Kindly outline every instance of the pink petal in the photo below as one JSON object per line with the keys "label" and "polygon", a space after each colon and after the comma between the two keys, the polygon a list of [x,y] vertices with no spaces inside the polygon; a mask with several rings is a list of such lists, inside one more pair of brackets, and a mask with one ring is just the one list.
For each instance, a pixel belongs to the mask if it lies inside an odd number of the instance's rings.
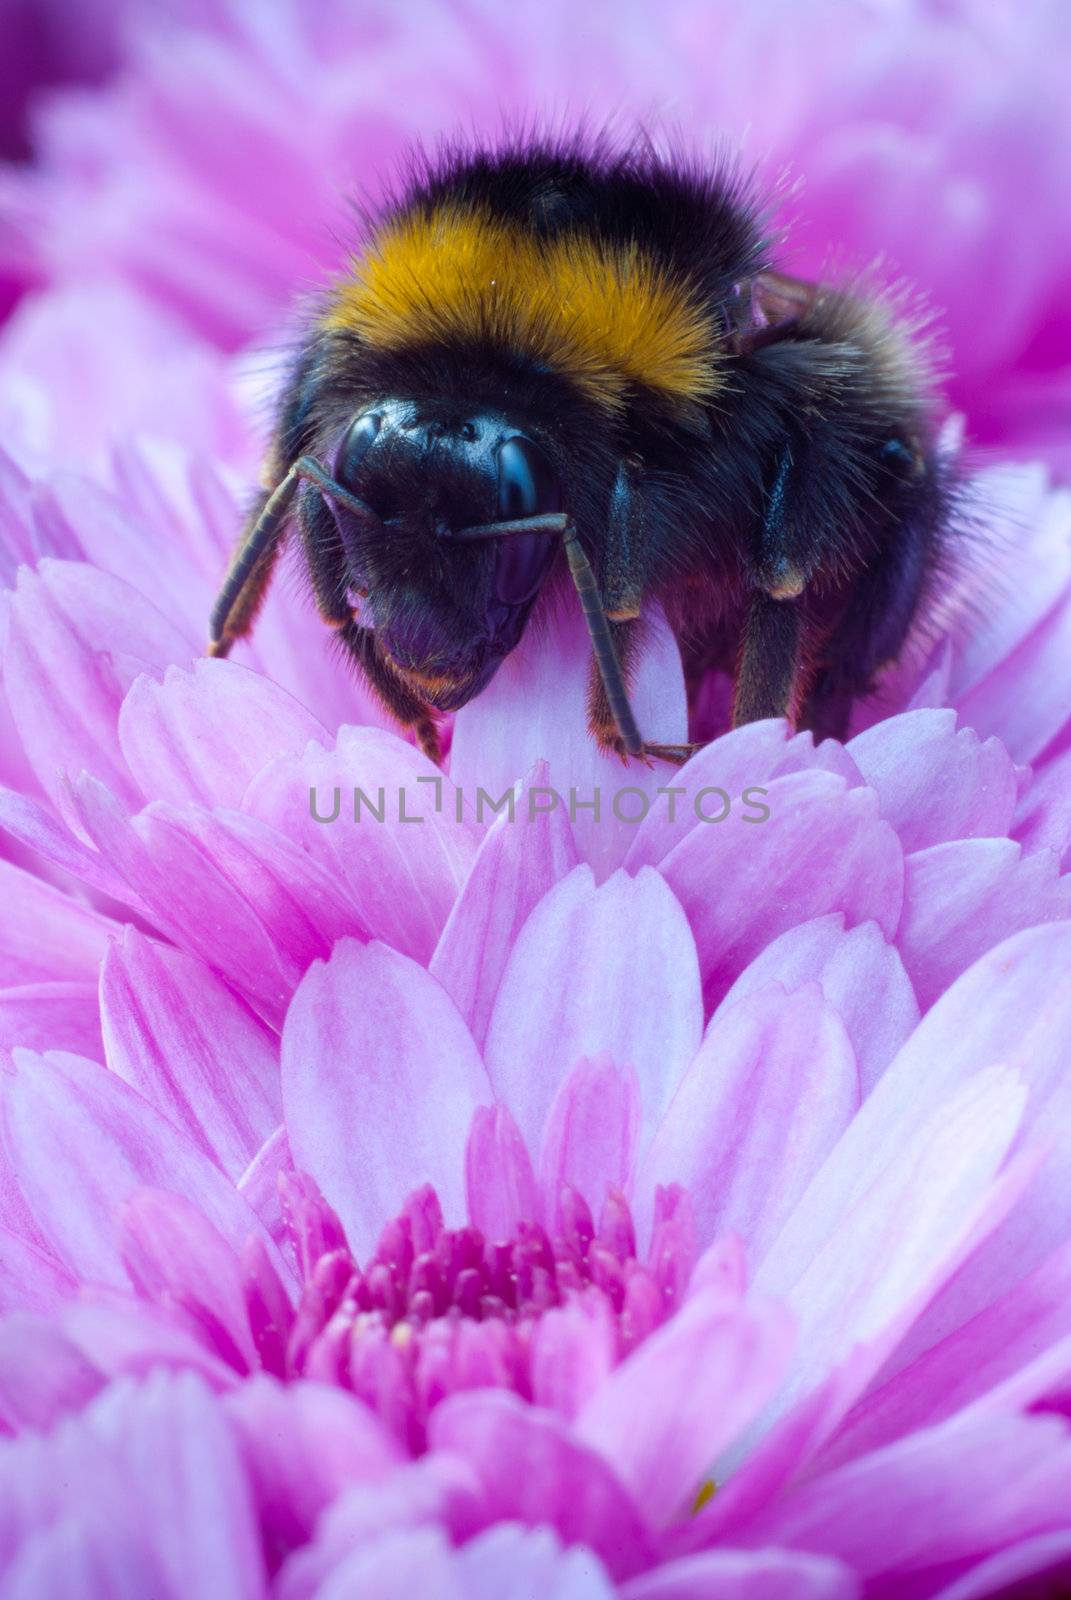
{"label": "pink petal", "polygon": [[1046,763],[1036,772],[1032,783],[1019,803],[1011,833],[1027,853],[1050,849],[1065,869],[1069,864],[1068,857],[1071,852],[1071,750]]}
{"label": "pink petal", "polygon": [[593,1398],[614,1368],[618,1357],[618,1337],[614,1319],[601,1302],[575,1299],[559,1307],[548,1310],[536,1322],[531,1335],[531,1376],[533,1401],[572,1422]]}
{"label": "pink petal", "polygon": [[1011,1146],[1024,1108],[1025,1088],[1006,1066],[978,1070],[956,1091],[934,1085],[903,1104],[903,1065],[926,1026],[924,1022],[861,1109],[807,1189],[761,1265],[755,1290],[784,1301],[799,1320],[799,1343],[791,1379],[778,1396],[778,1408],[819,1382],[854,1344],[869,1344],[875,1368],[976,1241],[981,1226],[991,1229],[1002,1219],[994,1180]]}
{"label": "pink petal", "polygon": [[115,1283],[125,1283],[117,1246],[117,1212],[123,1201],[139,1188],[154,1187],[188,1196],[236,1250],[258,1226],[253,1214],[207,1157],[145,1101],[107,1069],[68,1055],[35,1056],[21,1049],[15,1053],[16,1075],[7,1082],[4,1109],[6,1134],[18,1183],[40,1226],[62,1263],[83,1277]]}
{"label": "pink petal", "polygon": [[[615,1578],[625,1577],[646,1565],[650,1557],[647,1533],[632,1500],[602,1456],[578,1440],[562,1421],[506,1392],[486,1390],[453,1395],[437,1406],[429,1421],[429,1447],[454,1453],[471,1466],[480,1483],[486,1522],[513,1521],[530,1526],[552,1526],[565,1544],[586,1543],[603,1561]],[[510,1462],[510,1472],[502,1472],[502,1462]]]}
{"label": "pink petal", "polygon": [[129,770],[146,798],[160,797],[176,805],[187,799],[211,806],[238,807],[251,779],[273,759],[304,748],[311,741],[325,736],[317,720],[277,684],[229,661],[200,660],[189,671],[168,667],[161,683],[144,676],[135,681],[123,702],[118,719],[118,739]]}
{"label": "pink petal", "polygon": [[1041,1594],[1055,1580],[1066,1579],[1068,1568],[1071,1564],[1071,1532],[1059,1530],[1021,1541],[975,1565],[962,1578],[939,1591],[934,1600],[984,1600],[997,1595],[1012,1595],[1025,1582],[1036,1576],[1042,1578]]}
{"label": "pink petal", "polygon": [[579,1059],[607,1053],[616,1063],[636,1069],[646,1124],[653,1126],[698,1046],[703,1021],[694,943],[681,907],[658,875],[646,868],[634,879],[620,872],[596,889],[590,867],[579,867],[542,899],[517,938],[496,997],[484,1053],[495,1093],[507,1102],[528,1144],[537,1146],[558,1085]]}
{"label": "pink petal", "polygon": [[395,736],[370,727],[344,727],[333,751],[312,743],[302,755],[283,758],[266,768],[250,785],[244,807],[291,839],[345,887],[361,924],[370,934],[425,963],[430,959],[474,859],[479,833],[465,811],[475,803],[475,788],[463,796],[425,756]]}
{"label": "pink petal", "polygon": [[903,914],[896,942],[924,1011],[978,958],[1018,930],[1071,917],[1071,877],[1059,877],[1056,860],[1048,851],[1024,857],[1019,846],[1004,838],[943,843],[907,859]]}
{"label": "pink petal", "polygon": [[101,974],[100,1006],[108,1066],[210,1155],[233,1180],[238,1181],[259,1147],[282,1119],[277,1042],[245,1006],[202,962],[181,952],[152,942],[130,927],[106,957]]}
{"label": "pink petal", "polygon": [[140,801],[122,755],[116,733],[119,708],[127,689],[141,671],[160,671],[170,661],[187,659],[195,652],[159,611],[121,580],[84,566],[48,561],[38,573],[22,572],[12,604],[5,654],[4,678],[8,699],[25,751],[45,791],[65,815],[66,795],[57,777],[87,770],[109,785],[128,807]]}
{"label": "pink petal", "polygon": [[30,984],[0,990],[0,1048],[7,1052],[19,1045],[35,1050],[62,1049],[98,1061],[103,1060],[99,1006],[95,987],[87,983],[55,982]]}
{"label": "pink petal", "polygon": [[345,1391],[302,1380],[284,1387],[268,1376],[259,1374],[228,1396],[223,1404],[236,1431],[263,1525],[269,1528],[277,1555],[311,1538],[319,1515],[349,1484],[380,1481],[404,1460],[396,1443],[367,1408]]}
{"label": "pink petal", "polygon": [[[600,790],[600,816],[576,806],[572,819],[582,859],[590,861],[600,877],[617,865],[632,842],[636,828],[613,813],[614,796],[626,786],[653,798],[658,785],[674,781],[673,768],[661,763],[655,771],[634,762],[623,768],[617,757],[600,752],[586,729],[586,704],[592,651],[575,596],[570,593],[527,631],[519,646],[505,661],[487,689],[456,716],[449,768],[453,782],[473,796],[478,785],[498,797],[544,759],[548,764],[548,782],[568,806],[571,789],[579,802],[591,802]],[[646,621],[646,637],[632,683],[631,701],[643,736],[653,742],[679,743],[687,739],[687,716],[683,677],[677,644],[658,607],[651,606]],[[641,804],[634,794],[618,803],[627,817]]]}
{"label": "pink petal", "polygon": [[635,1071],[617,1068],[606,1055],[594,1061],[581,1060],[562,1082],[548,1114],[539,1161],[540,1180],[547,1216],[556,1217],[559,1194],[567,1184],[580,1193],[596,1213],[610,1189],[623,1191],[630,1185],[642,1111]]}
{"label": "pink petal", "polygon": [[897,949],[886,941],[876,924],[868,922],[845,932],[843,914],[833,913],[790,928],[761,951],[734,983],[717,1011],[714,1021],[732,1004],[776,982],[789,992],[814,981],[842,1019],[856,1055],[862,1093],[867,1094],[919,1021],[919,1007]]}
{"label": "pink petal", "polygon": [[669,1563],[630,1581],[620,1589],[621,1600],[711,1600],[716,1595],[718,1600],[856,1600],[859,1592],[856,1576],[842,1563],[823,1557],[784,1550],[746,1551],[726,1550],[712,1552]]}
{"label": "pink petal", "polygon": [[748,1530],[747,1540],[821,1551],[843,1560],[865,1579],[934,1568],[990,1551],[1012,1541],[1055,1528],[1065,1529],[1068,1486],[1071,1481],[1071,1446],[1062,1421],[1054,1417],[974,1416],[967,1415],[907,1438],[802,1485]]}
{"label": "pink petal", "polygon": [[1071,600],[1065,595],[1027,638],[972,690],[955,698],[959,718],[985,734],[997,734],[1017,761],[1029,763],[1039,757],[1068,724],[1068,707],[1063,676],[1071,647]]}
{"label": "pink petal", "polygon": [[686,909],[698,946],[708,1004],[717,1003],[743,969],[772,939],[796,924],[831,911],[841,911],[850,923],[873,919],[887,936],[894,930],[901,909],[903,864],[899,843],[892,828],[877,816],[877,797],[868,789],[848,789],[843,778],[820,771],[806,771],[771,781],[764,803],[771,812],[766,822],[749,823],[743,810],[734,808],[722,824],[697,824],[663,861],[659,869]]}
{"label": "pink petal", "polygon": [[506,1241],[513,1237],[519,1224],[538,1220],[543,1215],[530,1157],[514,1121],[505,1105],[479,1106],[474,1114],[465,1156],[467,1203],[469,1220],[491,1241]]}
{"label": "pink petal", "polygon": [[669,1322],[653,1334],[603,1382],[576,1422],[578,1436],[608,1460],[651,1524],[662,1524],[687,1515],[715,1457],[728,1446],[769,1396],[785,1369],[792,1347],[791,1323],[778,1308],[748,1309],[727,1306],[721,1294],[707,1290],[692,1296]]}
{"label": "pink petal", "polygon": [[38,857],[94,889],[130,905],[139,905],[136,893],[118,873],[114,872],[98,852],[83,845],[49,809],[23,794],[0,788],[0,826],[8,836],[29,849]]}
{"label": "pink petal", "polygon": [[943,710],[917,710],[888,718],[855,737],[847,747],[867,783],[878,792],[881,814],[896,829],[906,853],[952,839],[1001,836],[1007,833],[1017,798],[1013,765],[1003,746],[994,738],[982,743],[970,728],[957,729],[955,712]]}
{"label": "pink petal", "polygon": [[7,861],[0,860],[0,892],[3,898],[4,915],[0,922],[0,980],[6,987],[52,981],[95,982],[98,968],[117,925],[107,918],[74,901],[62,891]]}
{"label": "pink petal", "polygon": [[527,780],[518,786],[514,814],[503,812],[489,829],[448,918],[428,967],[454,1000],[479,1046],[484,1044],[494,998],[510,953],[525,920],[541,898],[577,864],[577,852],[564,808],[530,811],[532,791],[547,786],[547,765],[541,762]]}
{"label": "pink petal", "polygon": [[473,1111],[492,1099],[487,1077],[470,1034],[445,991],[416,963],[382,945],[342,941],[326,964],[315,963],[298,989],[287,1016],[282,1044],[282,1080],[286,1124],[295,1165],[310,1174],[342,1219],[353,1252],[363,1260],[411,1191],[428,1182],[435,1186],[448,1224],[458,1225],[465,1217],[464,1156]]}
{"label": "pink petal", "polygon": [[20,1312],[0,1319],[0,1422],[15,1433],[23,1428],[46,1430],[67,1410],[80,1410],[104,1385],[103,1375],[52,1321]]}
{"label": "pink petal", "polygon": [[[28,1239],[0,1225],[0,1311],[20,1309],[47,1314],[53,1313],[75,1293],[76,1282],[51,1255]],[[9,1213],[5,1204],[4,1215]]]}
{"label": "pink petal", "polygon": [[459,1587],[459,1600],[527,1600],[538,1595],[541,1600],[613,1600],[619,1591],[610,1584],[602,1564],[586,1548],[563,1549],[549,1529],[525,1529],[504,1523],[489,1530],[463,1546],[455,1558]]}
{"label": "pink petal", "polygon": [[650,1209],[657,1186],[679,1182],[692,1197],[700,1243],[709,1243],[720,1230],[733,1229],[744,1237],[749,1262],[758,1263],[860,1104],[856,1060],[842,1022],[813,983],[788,996],[775,985],[718,1012],[656,1135],[638,1181],[639,1204]]}

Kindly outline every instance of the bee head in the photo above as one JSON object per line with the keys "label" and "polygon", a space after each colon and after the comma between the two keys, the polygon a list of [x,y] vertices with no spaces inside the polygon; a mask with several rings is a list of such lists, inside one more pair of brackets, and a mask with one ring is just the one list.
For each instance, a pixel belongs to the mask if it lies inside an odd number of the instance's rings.
{"label": "bee head", "polygon": [[441,710],[454,710],[481,691],[519,640],[559,544],[543,530],[495,537],[493,526],[559,512],[562,496],[546,450],[503,415],[422,407],[413,401],[387,400],[367,408],[351,420],[337,444],[332,471],[338,484],[366,505],[373,515],[363,518],[337,500],[331,502],[343,547],[350,587],[362,597],[361,620],[375,630],[380,654],[423,701]]}

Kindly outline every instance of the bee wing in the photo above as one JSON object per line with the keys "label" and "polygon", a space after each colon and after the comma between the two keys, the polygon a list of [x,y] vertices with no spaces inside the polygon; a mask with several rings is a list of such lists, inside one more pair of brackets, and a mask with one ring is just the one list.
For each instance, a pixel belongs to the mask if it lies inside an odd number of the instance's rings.
{"label": "bee wing", "polygon": [[811,310],[823,293],[823,285],[776,272],[763,272],[737,285],[727,308],[730,340],[734,353],[746,354],[767,344],[774,343],[793,331],[803,317]]}

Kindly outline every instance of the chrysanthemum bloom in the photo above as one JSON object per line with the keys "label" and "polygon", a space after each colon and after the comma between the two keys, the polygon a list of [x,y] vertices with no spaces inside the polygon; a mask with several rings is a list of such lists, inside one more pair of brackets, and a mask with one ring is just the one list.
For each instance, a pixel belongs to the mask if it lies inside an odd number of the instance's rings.
{"label": "chrysanthemum bloom", "polygon": [[[20,463],[0,461],[0,539],[5,581],[0,1049],[0,1593],[192,1596],[570,1596],[570,1600],[993,1595],[1071,1563],[1069,1037],[1071,734],[1066,673],[1071,617],[1071,510],[1038,469],[989,470],[975,485],[987,599],[890,677],[844,747],[763,723],[717,739],[683,771],[626,769],[597,755],[584,730],[587,639],[569,613],[527,644],[455,723],[444,775],[400,739],[326,646],[308,603],[284,583],[234,663],[198,661],[206,616],[256,454],[221,351],[263,331],[326,248],[328,199],[413,134],[441,126],[486,82],[522,101],[576,12],[363,15],[357,55],[352,11],[229,13],[216,29],[140,36],[123,78],[102,98],[54,102],[42,166],[9,181],[8,269],[48,291],[25,302],[0,347],[4,436]],[[1061,90],[1052,21],[837,9],[837,57],[817,54],[829,22],[778,12],[777,51],[751,17],[679,5],[632,34],[606,13],[590,24],[611,99],[631,76],[693,120],[711,121],[710,30],[716,38],[723,127],[761,116],[759,150],[813,171],[802,254],[835,237],[851,257],[882,244],[950,309],[962,383],[991,436],[1046,445],[1023,391],[1054,407],[1067,350],[1041,333],[1065,267],[1064,162],[1033,51]],[[677,650],[654,616],[636,704],[650,737],[683,738],[685,708]],[[700,710],[707,733],[724,726],[718,683]]]}
{"label": "chrysanthemum bloom", "polygon": [[[634,773],[593,753],[583,732],[584,630],[575,618],[534,639],[457,722],[445,776],[388,730],[337,724],[349,683],[291,609],[268,642],[279,676],[317,681],[321,721],[273,681],[235,663],[190,663],[217,530],[145,474],[111,502],[69,485],[47,495],[11,475],[8,537],[17,556],[57,553],[17,579],[5,644],[10,768],[24,771],[0,809],[14,848],[53,876],[7,865],[5,1153],[0,1399],[13,1432],[4,1468],[22,1486],[8,1540],[13,1585],[73,1563],[97,1584],[109,1566],[169,1592],[342,1593],[376,1570],[387,1595],[440,1568],[443,1593],[501,1593],[503,1567],[571,1594],[805,1593],[994,1593],[1016,1573],[1052,1569],[1071,1547],[1071,1448],[1059,1415],[1066,1383],[1068,1176],[1066,1056],[1071,885],[1058,871],[1070,830],[1060,772],[1067,711],[1047,690],[1067,594],[1068,507],[1027,473],[993,473],[987,498],[1030,526],[1038,584],[919,671],[913,706],[873,723],[842,748],[762,723],[718,739],[681,772]],[[122,577],[75,559],[95,539],[132,573],[148,497],[174,528],[167,613]],[[679,737],[684,704],[675,650],[656,629],[638,699],[657,732]],[[157,1489],[174,1527],[165,1539],[131,1486],[143,1450],[168,1460]],[[203,1470],[229,1510],[210,1538],[191,1486]],[[976,725],[1003,733],[982,739],[939,705],[950,685]],[[514,784],[514,814],[478,817],[477,788],[499,801]]]}

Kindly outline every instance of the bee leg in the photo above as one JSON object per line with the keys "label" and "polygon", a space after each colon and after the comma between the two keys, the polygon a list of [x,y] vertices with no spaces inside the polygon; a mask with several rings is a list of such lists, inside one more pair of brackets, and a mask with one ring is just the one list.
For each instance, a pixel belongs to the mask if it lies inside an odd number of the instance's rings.
{"label": "bee leg", "polygon": [[[695,744],[666,744],[642,740],[638,750],[628,750],[614,716],[604,680],[597,662],[593,659],[590,670],[587,701],[587,723],[589,731],[601,750],[618,755],[626,763],[631,755],[648,763],[657,759],[681,765],[702,746]],[[610,630],[623,679],[627,685],[638,642],[638,627],[635,619],[617,620],[610,619]]]}
{"label": "bee leg", "polygon": [[278,530],[279,521],[268,512],[271,498],[266,491],[257,500],[249,516],[212,613],[207,655],[224,659],[236,641],[250,633],[267,593],[281,546]]}
{"label": "bee leg", "polygon": [[432,715],[425,703],[416,697],[383,660],[378,651],[374,630],[360,626],[352,618],[337,628],[337,636],[361,669],[370,686],[387,710],[402,726],[413,730],[421,751],[436,765],[442,764],[442,751],[438,728]]}
{"label": "bee leg", "polygon": [[784,716],[793,719],[799,698],[802,658],[802,614],[794,600],[773,598],[763,590],[755,590],[751,597],[740,658],[736,674],[732,721],[734,728],[753,721]]}

